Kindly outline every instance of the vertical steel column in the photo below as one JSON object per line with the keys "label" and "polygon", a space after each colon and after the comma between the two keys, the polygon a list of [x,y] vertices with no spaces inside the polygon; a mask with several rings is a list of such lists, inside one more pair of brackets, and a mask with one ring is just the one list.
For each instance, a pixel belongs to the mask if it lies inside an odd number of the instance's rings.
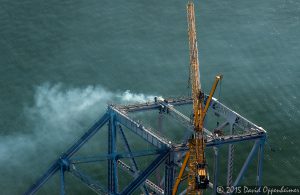
{"label": "vertical steel column", "polygon": [[260,143],[260,140],[256,140],[253,147],[252,148],[252,149],[249,154],[246,160],[243,165],[243,166],[238,175],[233,185],[233,186],[237,186],[240,182],[244,175],[244,174],[246,171],[249,165],[257,151],[258,147]]}
{"label": "vertical steel column", "polygon": [[60,179],[61,189],[60,193],[61,195],[65,195],[65,179],[64,175],[65,169],[63,164],[61,164],[60,167]]}
{"label": "vertical steel column", "polygon": [[108,161],[108,190],[110,194],[116,194],[118,191],[118,182],[117,169],[116,150],[116,124],[115,120],[114,113],[111,113],[110,120],[109,119],[108,142],[108,153],[112,158],[111,157]]}
{"label": "vertical steel column", "polygon": [[[162,135],[162,128],[163,116],[163,112],[161,107],[158,114],[158,133],[159,131]],[[162,185],[163,181],[162,183],[161,172],[160,167],[158,167],[155,174],[156,174],[156,178],[158,186],[161,187],[162,187]]]}
{"label": "vertical steel column", "polygon": [[260,140],[258,155],[258,161],[257,172],[256,185],[260,187],[262,184],[262,178],[263,162],[264,150],[264,146],[265,138],[263,138]]}
{"label": "vertical steel column", "polygon": [[[234,150],[234,146],[233,144],[229,144],[228,149],[228,156],[227,173],[227,185],[228,187],[232,186],[232,182],[233,166]],[[232,135],[234,130],[233,128],[233,124],[234,123],[230,122],[230,131],[230,135]]]}
{"label": "vertical steel column", "polygon": [[163,115],[162,111],[159,111],[158,118],[158,131],[161,132],[162,130]]}
{"label": "vertical steel column", "polygon": [[214,176],[213,191],[213,195],[216,195],[217,193],[218,179],[219,171],[218,166],[219,168],[219,148],[217,147],[213,147],[214,151]]}
{"label": "vertical steel column", "polygon": [[174,169],[174,152],[171,151],[168,156],[165,163],[165,180],[164,193],[167,195],[173,194],[172,193],[173,183],[175,167]]}
{"label": "vertical steel column", "polygon": [[[112,172],[113,162],[111,158],[109,158],[108,161],[108,192],[110,195],[112,191],[113,193],[113,187],[112,189],[113,183],[113,174]],[[107,139],[108,147],[108,157],[112,152],[112,145],[111,141],[112,137],[111,124],[111,120],[109,120],[108,125],[108,141]]]}

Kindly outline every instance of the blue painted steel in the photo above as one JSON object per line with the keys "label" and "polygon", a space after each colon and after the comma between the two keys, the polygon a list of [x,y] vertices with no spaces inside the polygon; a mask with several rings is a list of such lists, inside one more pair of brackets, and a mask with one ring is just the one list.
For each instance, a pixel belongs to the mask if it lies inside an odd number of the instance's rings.
{"label": "blue painted steel", "polygon": [[[121,125],[118,125],[120,134],[121,134],[121,138],[123,141],[124,146],[126,150],[130,155],[130,161],[133,169],[135,173],[133,174],[137,176],[137,174],[139,170],[138,166],[133,155],[130,147],[128,142]],[[141,189],[145,195],[149,195],[147,188],[146,188],[144,184],[143,187]]]}
{"label": "blue painted steel", "polygon": [[258,148],[260,144],[260,140],[256,140],[254,145],[246,160],[243,165],[243,166],[238,175],[233,185],[234,186],[238,186],[246,171],[250,163],[257,152]]}
{"label": "blue painted steel", "polygon": [[136,190],[147,178],[163,161],[167,158],[169,154],[169,150],[166,150],[155,159],[140,175],[123,190],[121,194],[123,195],[127,195],[130,194]]}
{"label": "blue painted steel", "polygon": [[[109,193],[114,191],[113,187],[112,183],[113,185],[113,162],[111,158],[107,159],[107,190]],[[108,123],[108,138],[107,142],[108,144],[108,148],[107,155],[110,156],[111,156],[112,152],[112,135],[111,124],[111,120],[109,120]]]}
{"label": "blue painted steel", "polygon": [[59,170],[60,166],[59,162],[58,161],[60,160],[58,160],[54,162],[43,176],[36,181],[36,183],[31,186],[24,194],[25,195],[31,195],[35,193],[43,184],[47,182],[50,177]]}
{"label": "blue painted steel", "polygon": [[60,168],[60,178],[61,192],[60,194],[63,195],[65,195],[65,179],[64,175],[65,169],[63,165],[61,165]]}
{"label": "blue painted steel", "polygon": [[173,152],[170,152],[165,164],[165,183],[164,190],[165,194],[172,194],[173,184],[175,171],[174,154]]}
{"label": "blue painted steel", "polygon": [[120,111],[115,108],[111,106],[109,108],[110,112],[114,113],[117,121],[126,127],[131,131],[142,138],[149,143],[156,147],[160,148],[164,148],[166,147],[171,148],[172,146],[170,142],[166,139],[158,135],[154,132],[135,121]]}
{"label": "blue painted steel", "polygon": [[214,175],[213,182],[214,180],[213,187],[213,195],[216,195],[217,193],[218,180],[219,172],[219,168],[218,170],[219,164],[219,148],[217,147],[212,148],[214,149]]}
{"label": "blue painted steel", "polygon": [[50,177],[51,177],[60,169],[60,165],[61,159],[67,159],[69,158],[85,144],[102,126],[106,123],[109,118],[109,117],[108,113],[105,113],[86,133],[77,141],[76,141],[74,145],[69,148],[62,156],[62,157],[54,162],[42,177],[37,180],[36,183],[31,186],[24,194],[25,195],[30,195],[35,193],[43,184],[47,182]]}
{"label": "blue painted steel", "polygon": [[115,114],[112,112],[110,112],[109,130],[108,150],[109,148],[108,154],[113,158],[109,159],[108,160],[108,164],[109,170],[108,168],[109,182],[109,186],[108,186],[110,194],[116,194],[118,191],[118,176],[117,163],[116,154],[117,156],[116,145],[117,138],[116,135],[116,125]]}
{"label": "blue painted steel", "polygon": [[[114,159],[110,158],[108,160],[107,158],[108,166],[108,192],[112,192],[114,191],[113,186],[114,188],[113,183],[113,160]],[[112,138],[111,122],[113,121],[109,120],[108,125],[108,154],[106,155],[110,156],[112,153],[112,139],[111,136]]]}
{"label": "blue painted steel", "polygon": [[128,152],[118,153],[114,156],[110,154],[100,155],[95,156],[91,156],[81,157],[71,158],[70,163],[70,164],[74,164],[89,163],[94,162],[103,161],[116,158],[118,161],[118,159],[129,158],[147,156],[159,154],[164,150],[157,150],[148,150],[136,151],[133,153]]}
{"label": "blue painted steel", "polygon": [[[133,120],[125,114],[128,112],[132,112],[153,109],[160,109],[162,105],[162,101],[156,101],[156,102],[119,107],[113,106],[109,106],[108,111],[71,147],[57,160],[52,164],[45,174],[32,185],[24,195],[34,194],[54,173],[60,170],[60,178],[61,194],[65,194],[65,181],[64,174],[66,170],[71,173],[96,192],[100,193],[118,194],[118,165],[121,158],[129,158],[132,166],[130,170],[135,178],[120,194],[130,194],[138,188],[156,168],[164,162],[166,158],[165,175],[165,185],[164,194],[171,194],[174,176],[174,168],[176,163],[174,161],[172,153],[187,150],[186,144],[177,145],[164,138],[157,134],[152,130]],[[213,98],[211,106],[213,111],[225,117],[228,122],[231,122],[245,130],[242,134],[216,137],[212,136],[207,136],[207,147],[218,147],[225,144],[234,144],[243,141],[256,140],[256,141],[243,166],[233,186],[238,185],[255,154],[259,151],[259,156],[256,182],[259,187],[262,182],[262,171],[263,149],[266,132],[249,121],[228,108]],[[109,120],[108,141],[108,154],[100,156],[79,158],[71,158],[77,151]],[[74,164],[81,163],[95,162],[102,160],[108,160],[108,192],[97,181],[93,181],[75,168]],[[158,150],[137,151],[132,153],[127,140],[121,126],[119,123],[123,125],[149,143],[157,147]],[[138,166],[134,158],[140,156],[154,155],[152,154],[160,154],[142,173],[138,174]],[[121,135],[120,137],[123,141],[126,152],[118,153],[116,148],[117,138],[116,125],[119,125]],[[213,188],[215,193],[218,180],[219,169],[218,171],[219,158],[218,149],[215,153],[214,178],[214,183]],[[182,105],[192,103],[191,99],[184,98],[182,99],[166,100],[165,102],[174,105]],[[148,193],[146,188],[142,187],[143,192]]]}
{"label": "blue painted steel", "polygon": [[262,187],[262,176],[263,164],[264,148],[265,138],[264,138],[260,140],[259,151],[258,156],[258,160],[257,175],[257,180],[256,185],[260,187],[261,185]]}
{"label": "blue painted steel", "polygon": [[100,128],[107,122],[109,118],[109,114],[107,113],[105,113],[88,131],[78,140],[76,142],[73,146],[68,149],[66,153],[61,158],[68,159],[82,147],[93,135],[97,133]]}
{"label": "blue painted steel", "polygon": [[[227,186],[232,186],[232,182],[233,168],[233,164],[234,150],[234,146],[233,144],[229,144],[228,147],[228,151],[227,168]],[[232,135],[233,135],[234,131],[234,127],[232,123],[230,123],[230,129],[229,134]]]}
{"label": "blue painted steel", "polygon": [[123,130],[120,124],[119,126],[119,131],[121,135],[121,139],[122,139],[124,146],[126,150],[129,154],[130,156],[130,160],[132,165],[135,170],[136,168],[136,172],[138,170],[138,166],[134,158],[131,150],[125,135]]}
{"label": "blue painted steel", "polygon": [[82,172],[79,168],[73,165],[71,166],[70,167],[69,172],[78,179],[84,184],[88,187],[94,191],[98,194],[106,194],[108,193],[106,189],[98,182],[94,180],[90,177]]}

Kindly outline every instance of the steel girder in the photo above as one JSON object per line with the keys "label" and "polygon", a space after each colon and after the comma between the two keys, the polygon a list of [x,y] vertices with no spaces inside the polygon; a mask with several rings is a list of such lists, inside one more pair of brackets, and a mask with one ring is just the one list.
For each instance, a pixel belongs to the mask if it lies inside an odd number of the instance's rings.
{"label": "steel girder", "polygon": [[[156,167],[163,163],[169,154],[169,151],[171,147],[170,143],[152,132],[148,129],[124,115],[122,113],[110,106],[104,116],[89,129],[81,138],[53,163],[43,176],[36,181],[24,194],[35,194],[55,173],[59,171],[61,180],[60,182],[61,190],[61,195],[65,194],[65,171],[70,173],[98,194],[119,194],[118,183],[118,177],[117,168],[120,164],[120,158],[127,158],[131,159],[133,169],[135,180],[131,183],[128,186],[122,193],[125,194],[132,191],[137,188],[143,183],[150,189],[154,189],[158,192],[164,192],[150,180],[146,180],[149,175],[154,171]],[[92,136],[96,134],[99,129],[108,122],[108,154],[90,157],[72,158],[72,157]],[[74,165],[81,163],[86,163],[100,161],[104,160],[108,160],[108,189],[105,189],[102,184],[92,179],[86,174],[81,171]],[[126,138],[120,124],[121,124],[128,128],[135,133],[157,148],[157,150],[152,150],[132,152],[129,146]],[[139,171],[133,157],[148,156],[150,155],[159,155],[148,167],[145,171]],[[116,150],[117,125],[118,127],[127,152],[118,153]],[[147,194],[147,188],[142,186],[143,192]]]}
{"label": "steel girder", "polygon": [[[105,113],[87,132],[70,147],[62,156],[53,163],[52,164],[42,177],[41,177],[23,194],[33,194],[48,181],[49,177],[50,178],[59,170],[65,171],[68,166],[68,162],[70,158],[75,153],[102,127],[108,120],[109,118],[109,114]],[[64,179],[64,177],[61,178]],[[62,184],[64,183],[63,181]],[[63,194],[63,189],[62,192]]]}
{"label": "steel girder", "polygon": [[[51,178],[55,172],[60,172],[60,177],[61,195],[65,194],[65,172],[69,172],[89,187],[99,194],[130,194],[136,189],[140,187],[144,194],[148,194],[148,190],[161,194],[170,194],[172,190],[174,180],[175,168],[182,165],[178,161],[174,159],[175,153],[187,151],[186,140],[181,143],[173,143],[168,139],[157,134],[155,130],[151,129],[136,121],[130,118],[127,113],[134,112],[139,112],[157,109],[162,113],[170,116],[192,132],[192,124],[190,119],[174,108],[176,106],[192,104],[191,98],[177,98],[179,99],[156,100],[153,102],[122,106],[118,106],[110,105],[107,111],[79,140],[54,162],[42,177],[25,192],[25,194],[33,194]],[[257,152],[259,157],[256,182],[259,187],[262,183],[262,172],[263,150],[264,143],[266,136],[266,131],[230,109],[213,98],[210,108],[214,113],[224,118],[226,121],[217,127],[221,129],[229,124],[231,131],[230,135],[218,136],[206,129],[206,146],[214,148],[214,179],[210,186],[213,188],[214,195],[218,184],[219,166],[219,147],[226,144],[231,145],[244,141],[255,140],[255,143],[237,178],[232,185],[235,186],[239,184],[251,161]],[[74,155],[107,121],[108,123],[108,153],[94,157],[71,158]],[[86,163],[99,161],[107,159],[108,165],[108,188],[103,187],[103,185],[97,181],[93,181],[89,176],[80,171],[75,165],[79,163]],[[122,129],[122,125],[148,143],[157,148],[157,150],[133,152],[130,148],[126,137]],[[165,162],[164,190],[147,178],[158,166]],[[118,167],[132,175],[134,179],[127,187],[120,192],[118,184]],[[143,171],[139,170],[135,158],[136,156],[158,155],[156,159]],[[227,177],[232,179],[232,167],[233,151],[229,150],[228,163],[228,172]],[[118,152],[116,148],[117,133],[118,131],[126,152]],[[236,135],[232,133],[234,125],[245,131]],[[128,157],[131,165],[128,165],[119,159]]]}

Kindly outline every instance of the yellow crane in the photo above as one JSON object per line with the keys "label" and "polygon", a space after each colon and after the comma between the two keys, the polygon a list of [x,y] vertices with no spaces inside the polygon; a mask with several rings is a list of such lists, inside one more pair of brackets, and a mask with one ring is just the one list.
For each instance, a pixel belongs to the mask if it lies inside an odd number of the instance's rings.
{"label": "yellow crane", "polygon": [[198,194],[202,194],[203,190],[207,188],[209,184],[209,179],[206,160],[205,157],[205,144],[203,126],[204,120],[212,98],[219,81],[222,79],[222,75],[217,75],[205,105],[204,104],[204,94],[201,88],[199,68],[198,52],[196,34],[195,17],[194,6],[193,2],[189,2],[187,5],[188,34],[189,40],[190,62],[190,83],[192,87],[193,111],[193,120],[194,132],[192,136],[188,142],[188,146],[189,150],[187,151],[178,176],[176,180],[173,188],[172,195],[176,195],[178,188],[187,165],[188,165],[188,178],[187,194],[194,195]]}

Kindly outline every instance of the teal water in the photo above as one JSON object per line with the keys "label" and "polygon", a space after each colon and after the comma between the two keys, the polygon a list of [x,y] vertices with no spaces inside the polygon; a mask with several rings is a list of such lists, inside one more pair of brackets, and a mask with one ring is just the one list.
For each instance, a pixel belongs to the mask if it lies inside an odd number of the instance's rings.
{"label": "teal water", "polygon": [[[138,100],[142,95],[159,95],[165,97],[186,95],[188,78],[188,47],[185,1],[161,1],[147,0],[113,1],[99,0],[82,1],[2,0],[0,7],[0,109],[0,157],[1,171],[0,182],[1,194],[21,194],[67,146],[71,144],[104,110],[107,102],[116,101],[124,101],[125,91],[130,90]],[[272,152],[267,144],[265,151],[263,183],[267,185],[296,185],[300,183],[299,119],[300,97],[300,38],[300,2],[296,0],[243,1],[217,0],[196,1],[196,15],[202,87],[208,92],[215,74],[220,73],[224,74],[221,97],[222,102],[268,131],[268,143],[274,150]]]}

